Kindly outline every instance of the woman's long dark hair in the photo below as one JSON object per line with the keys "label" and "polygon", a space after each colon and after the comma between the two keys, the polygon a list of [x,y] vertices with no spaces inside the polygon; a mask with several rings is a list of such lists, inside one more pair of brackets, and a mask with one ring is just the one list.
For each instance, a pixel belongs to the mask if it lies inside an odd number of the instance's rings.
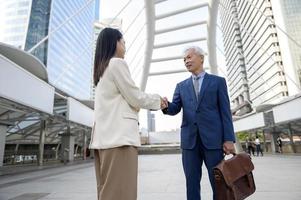
{"label": "woman's long dark hair", "polygon": [[99,81],[100,77],[102,77],[108,65],[111,58],[115,55],[117,42],[123,37],[121,32],[119,30],[111,28],[104,28],[99,34],[97,41],[94,60],[94,85],[96,86]]}

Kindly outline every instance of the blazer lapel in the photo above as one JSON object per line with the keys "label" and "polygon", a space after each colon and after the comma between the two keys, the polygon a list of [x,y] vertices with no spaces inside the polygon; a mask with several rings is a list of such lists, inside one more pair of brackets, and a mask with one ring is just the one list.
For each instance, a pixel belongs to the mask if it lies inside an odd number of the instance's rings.
{"label": "blazer lapel", "polygon": [[188,91],[190,96],[192,97],[194,105],[197,105],[197,101],[195,93],[193,84],[192,79],[193,78],[189,78],[187,83],[188,87]]}
{"label": "blazer lapel", "polygon": [[200,95],[198,99],[199,99],[198,103],[199,103],[201,102],[203,97],[205,93],[205,91],[210,81],[210,75],[206,73],[204,76],[203,82],[202,83],[201,90],[199,95]]}

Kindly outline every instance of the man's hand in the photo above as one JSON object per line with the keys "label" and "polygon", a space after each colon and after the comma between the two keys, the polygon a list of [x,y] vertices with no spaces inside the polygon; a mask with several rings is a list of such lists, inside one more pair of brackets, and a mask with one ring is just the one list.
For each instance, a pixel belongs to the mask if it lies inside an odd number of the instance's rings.
{"label": "man's hand", "polygon": [[168,99],[166,97],[162,97],[164,98],[161,98],[161,109],[164,109],[168,107]]}
{"label": "man's hand", "polygon": [[225,141],[223,145],[223,150],[226,155],[230,154],[235,153],[235,149],[234,144],[232,141]]}

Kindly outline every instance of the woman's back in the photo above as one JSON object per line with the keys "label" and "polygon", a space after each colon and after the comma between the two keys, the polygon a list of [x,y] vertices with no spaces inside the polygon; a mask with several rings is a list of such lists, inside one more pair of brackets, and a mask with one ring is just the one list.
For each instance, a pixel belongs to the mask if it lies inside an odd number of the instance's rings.
{"label": "woman's back", "polygon": [[105,72],[97,85],[95,92],[95,123],[94,133],[92,133],[90,148],[103,149],[117,147],[127,145],[140,146],[140,141],[138,123],[138,112],[140,108],[156,109],[160,109],[160,96],[145,93],[140,91],[135,85],[134,81],[131,79],[128,67],[125,61],[120,58],[112,58]]}

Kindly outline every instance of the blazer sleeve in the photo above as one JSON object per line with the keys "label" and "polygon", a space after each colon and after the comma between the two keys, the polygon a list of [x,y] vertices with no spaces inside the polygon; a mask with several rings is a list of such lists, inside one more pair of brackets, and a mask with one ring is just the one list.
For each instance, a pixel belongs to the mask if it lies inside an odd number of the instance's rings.
{"label": "blazer sleeve", "polygon": [[135,84],[132,78],[131,77],[129,69],[127,64],[123,59],[113,58],[112,58],[110,62],[110,64],[112,75],[114,82],[119,90],[121,94],[132,107],[139,108],[158,110],[160,109],[161,99],[159,95],[157,94],[150,94],[142,92]]}
{"label": "blazer sleeve", "polygon": [[223,140],[226,141],[231,141],[235,142],[234,130],[233,125],[232,116],[230,108],[230,104],[227,89],[226,80],[223,78],[222,78],[219,85],[218,93],[218,97],[219,109],[222,120],[223,130]]}
{"label": "blazer sleeve", "polygon": [[180,94],[179,84],[177,84],[176,88],[174,93],[172,102],[168,102],[168,107],[162,110],[163,113],[166,114],[171,115],[175,115],[179,113],[182,107],[182,103],[181,99]]}

